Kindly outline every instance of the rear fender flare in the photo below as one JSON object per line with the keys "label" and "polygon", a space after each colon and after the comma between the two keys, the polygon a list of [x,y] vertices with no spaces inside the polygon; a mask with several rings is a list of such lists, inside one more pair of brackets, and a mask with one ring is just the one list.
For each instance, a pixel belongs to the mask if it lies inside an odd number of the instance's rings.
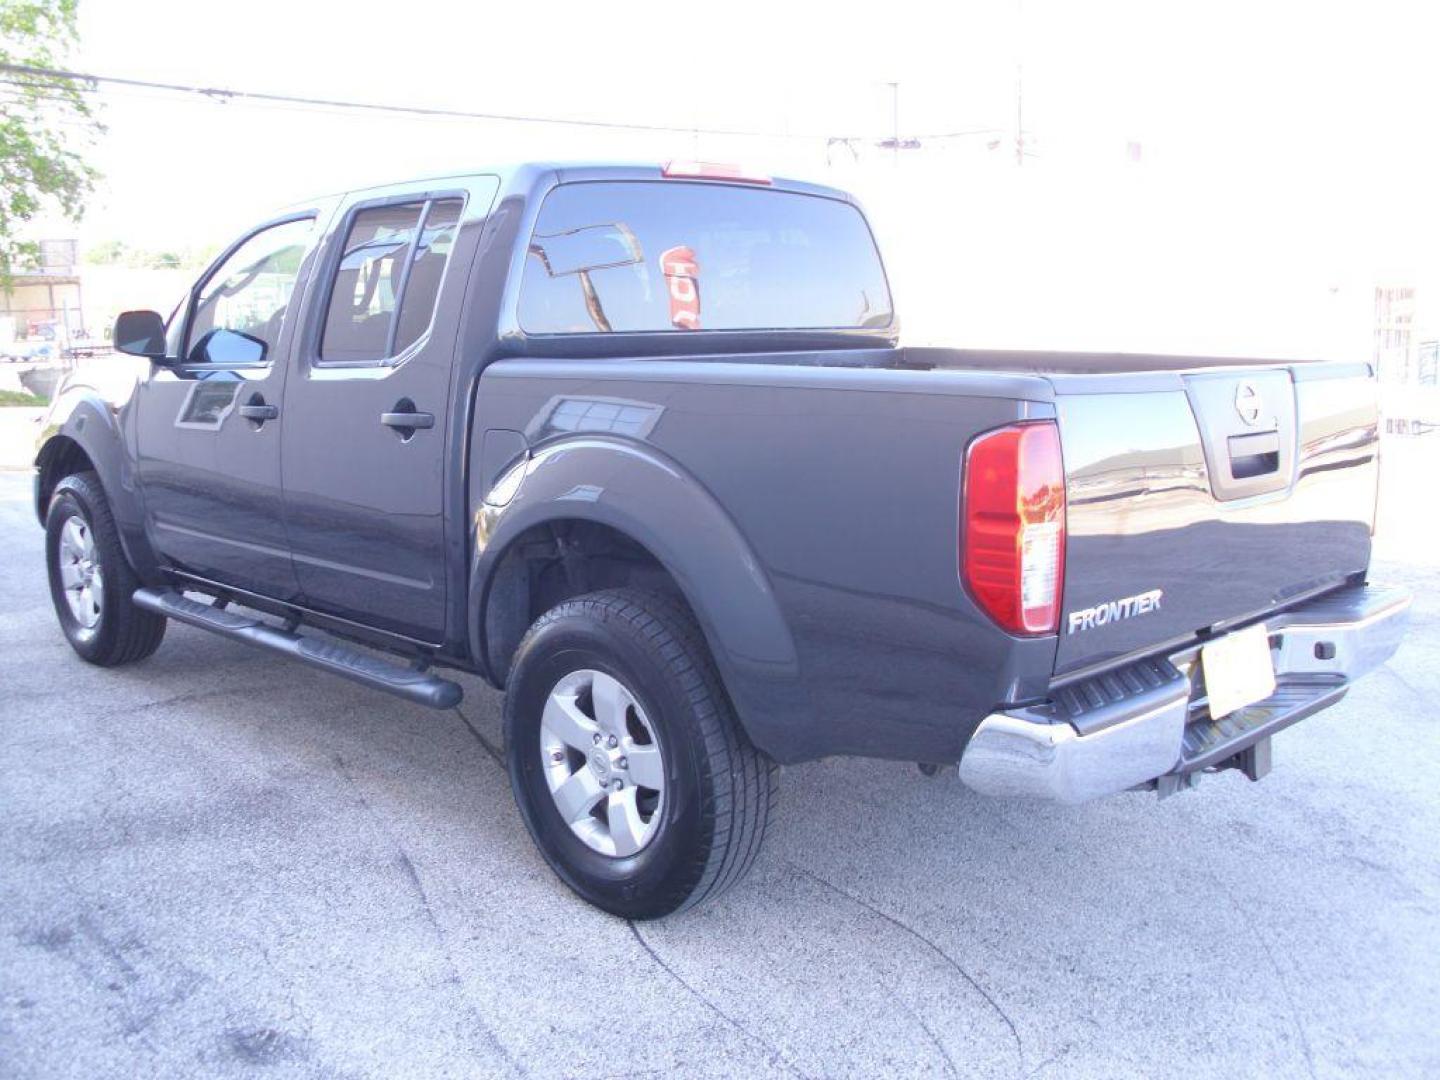
{"label": "rear fender flare", "polygon": [[[807,718],[811,711],[801,683],[795,643],[762,565],[730,516],[704,486],[667,457],[650,447],[604,437],[586,436],[547,443],[516,468],[524,471],[514,494],[503,507],[484,502],[474,513],[469,626],[472,656],[483,665],[486,655],[483,615],[496,569],[515,538],[546,521],[588,520],[614,528],[645,548],[671,575],[697,618],[736,711],[753,742],[762,749],[776,744],[769,733]],[[516,479],[506,476],[496,486],[497,490]]]}

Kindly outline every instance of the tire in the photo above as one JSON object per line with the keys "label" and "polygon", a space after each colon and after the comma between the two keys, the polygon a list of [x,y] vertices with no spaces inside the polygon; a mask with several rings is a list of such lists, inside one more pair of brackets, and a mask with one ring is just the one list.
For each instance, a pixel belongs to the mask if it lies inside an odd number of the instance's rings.
{"label": "tire", "polygon": [[[137,607],[132,600],[138,581],[123,552],[114,520],[97,475],[87,471],[66,476],[55,486],[46,516],[46,554],[51,596],[62,631],[77,654],[89,663],[107,667],[133,663],[152,655],[165,637],[166,619]],[[74,586],[78,580],[89,580],[88,593],[80,593]],[[90,558],[76,558],[88,550]],[[98,576],[99,588],[93,587]]]}
{"label": "tire", "polygon": [[[632,919],[660,918],[714,898],[745,875],[758,855],[772,813],[777,785],[777,765],[749,743],[725,695],[698,627],[684,609],[666,596],[618,588],[565,601],[538,619],[520,644],[510,674],[505,705],[506,753],[512,788],[522,816],[540,852],[560,878],[583,899],[612,914]],[[620,790],[608,792],[587,812],[563,814],[560,806],[582,807],[596,784],[605,791],[618,780]],[[556,783],[586,785],[578,801],[558,791]],[[620,713],[624,718],[618,747],[609,739]],[[621,709],[609,679],[619,684]],[[610,764],[594,761],[609,754]]]}

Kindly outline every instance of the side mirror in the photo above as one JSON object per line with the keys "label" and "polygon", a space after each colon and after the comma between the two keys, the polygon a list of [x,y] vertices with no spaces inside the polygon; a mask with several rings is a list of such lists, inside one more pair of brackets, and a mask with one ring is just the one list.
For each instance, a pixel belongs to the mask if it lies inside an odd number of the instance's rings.
{"label": "side mirror", "polygon": [[164,359],[166,350],[164,321],[157,312],[145,310],[123,312],[117,318],[113,334],[113,343],[116,350],[131,355],[157,360]]}
{"label": "side mirror", "polygon": [[249,334],[224,328],[216,328],[206,333],[196,342],[187,359],[187,364],[250,365],[258,365],[264,362],[269,347],[264,340]]}

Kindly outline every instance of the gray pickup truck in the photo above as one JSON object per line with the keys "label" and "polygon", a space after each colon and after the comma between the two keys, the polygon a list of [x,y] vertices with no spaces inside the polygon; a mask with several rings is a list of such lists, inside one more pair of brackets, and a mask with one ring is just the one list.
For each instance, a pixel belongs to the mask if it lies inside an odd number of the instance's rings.
{"label": "gray pickup truck", "polygon": [[172,619],[281,654],[438,710],[461,700],[445,669],[474,672],[505,692],[505,749],[515,798],[542,855],[586,900],[625,917],[659,917],[718,894],[753,864],[774,808],[777,765],[845,754],[957,767],[978,792],[1076,802],[1136,788],[1171,793],[1218,769],[1264,775],[1273,733],[1341,699],[1353,679],[1387,659],[1403,632],[1409,597],[1367,580],[1378,475],[1377,384],[1368,364],[950,350],[901,346],[885,272],[863,212],[843,192],[698,164],[661,167],[536,165],[405,183],[310,200],[249,231],[221,254],[169,316],[129,311],[116,323],[115,347],[144,361],[119,392],[102,393],[94,375],[75,378],[57,395],[37,451],[35,495],[59,625],[82,659],[112,666],[149,657]]}

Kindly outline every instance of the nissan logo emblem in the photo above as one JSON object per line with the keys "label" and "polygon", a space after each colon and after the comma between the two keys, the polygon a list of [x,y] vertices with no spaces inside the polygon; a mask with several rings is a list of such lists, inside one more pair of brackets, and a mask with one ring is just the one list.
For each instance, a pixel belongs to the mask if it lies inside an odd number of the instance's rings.
{"label": "nissan logo emblem", "polygon": [[1241,420],[1247,425],[1254,425],[1260,420],[1262,408],[1262,401],[1261,396],[1255,385],[1250,380],[1242,380],[1237,384],[1234,402],[1236,410]]}

